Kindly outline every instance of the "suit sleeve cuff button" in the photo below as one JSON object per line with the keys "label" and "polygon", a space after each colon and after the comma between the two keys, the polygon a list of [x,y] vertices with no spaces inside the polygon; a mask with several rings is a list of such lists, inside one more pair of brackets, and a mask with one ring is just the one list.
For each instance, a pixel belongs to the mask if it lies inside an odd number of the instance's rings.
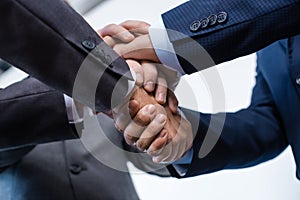
{"label": "suit sleeve cuff button", "polygon": [[226,22],[228,18],[228,14],[225,12],[220,12],[219,14],[218,12],[217,18],[217,22],[221,24]]}
{"label": "suit sleeve cuff button", "polygon": [[83,47],[88,50],[93,50],[96,46],[94,42],[87,40],[86,40],[82,42]]}
{"label": "suit sleeve cuff button", "polygon": [[190,31],[194,32],[198,31],[201,26],[201,22],[198,20],[195,21],[190,24]]}

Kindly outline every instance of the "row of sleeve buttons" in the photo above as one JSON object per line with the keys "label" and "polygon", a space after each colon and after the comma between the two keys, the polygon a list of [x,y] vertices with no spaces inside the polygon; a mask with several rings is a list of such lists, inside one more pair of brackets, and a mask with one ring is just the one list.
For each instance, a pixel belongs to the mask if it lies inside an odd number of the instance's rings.
{"label": "row of sleeve buttons", "polygon": [[208,17],[202,18],[203,19],[193,21],[190,25],[190,31],[195,32],[202,30],[215,25],[224,23],[226,22],[228,18],[228,14],[225,12],[221,12],[216,15],[214,14]]}

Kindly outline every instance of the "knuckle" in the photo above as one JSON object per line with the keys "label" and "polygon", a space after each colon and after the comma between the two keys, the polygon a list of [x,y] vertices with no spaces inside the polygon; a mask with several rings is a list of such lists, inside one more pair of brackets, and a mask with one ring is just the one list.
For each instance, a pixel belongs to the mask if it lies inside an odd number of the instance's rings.
{"label": "knuckle", "polygon": [[146,131],[147,135],[147,138],[151,138],[149,139],[153,138],[159,134],[161,129],[164,127],[159,124],[151,124],[147,127]]}
{"label": "knuckle", "polygon": [[129,134],[126,130],[124,133],[124,137],[128,145],[129,144],[133,144],[136,140],[137,138],[131,135],[130,136],[130,132]]}
{"label": "knuckle", "polygon": [[113,28],[114,28],[118,25],[112,23],[107,25],[101,30],[105,30],[111,32]]}
{"label": "knuckle", "polygon": [[141,126],[145,126],[149,124],[150,120],[148,116],[147,117],[146,113],[142,112],[139,112],[136,116],[134,120],[135,122],[136,123]]}
{"label": "knuckle", "polygon": [[151,145],[151,151],[150,151],[154,156],[156,153],[156,156],[161,149],[162,151],[163,146],[164,148],[164,143],[155,143]]}
{"label": "knuckle", "polygon": [[128,24],[132,23],[133,20],[126,20],[119,25]]}
{"label": "knuckle", "polygon": [[140,139],[138,140],[136,145],[139,150],[144,151],[147,147],[147,146],[144,140],[142,139]]}

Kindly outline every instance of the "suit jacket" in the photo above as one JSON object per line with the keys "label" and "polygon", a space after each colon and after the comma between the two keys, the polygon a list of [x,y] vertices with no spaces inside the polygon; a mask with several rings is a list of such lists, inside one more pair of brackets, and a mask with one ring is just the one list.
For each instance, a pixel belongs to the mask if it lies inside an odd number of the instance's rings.
{"label": "suit jacket", "polygon": [[211,0],[207,1],[195,0],[191,0],[167,12],[162,15],[163,21],[168,31],[170,41],[172,42],[176,53],[183,69],[187,73],[192,73],[222,62],[255,52],[278,40],[293,36],[300,33],[300,19],[299,15],[300,3],[298,0],[258,0],[245,0],[241,1],[233,0],[224,1],[220,0]]}
{"label": "suit jacket", "polygon": [[[166,27],[185,34],[180,34],[170,31],[169,36],[174,45],[175,51],[179,54],[179,58],[186,73],[191,73],[197,70],[253,52],[277,40],[282,39],[274,43],[258,52],[256,85],[253,91],[251,105],[247,108],[235,113],[226,113],[225,123],[218,142],[209,154],[203,158],[199,158],[199,152],[211,121],[213,118],[215,123],[210,129],[212,136],[219,135],[217,131],[221,124],[224,113],[209,115],[187,110],[185,112],[190,121],[200,126],[197,130],[193,146],[194,153],[191,165],[187,165],[188,170],[185,177],[193,176],[223,169],[231,169],[252,166],[275,157],[285,149],[287,145],[291,145],[297,165],[297,177],[300,178],[300,127],[296,120],[300,107],[299,101],[300,47],[299,26],[299,11],[300,2],[296,0],[278,1],[222,1],[190,1],[168,12],[163,16]],[[227,21],[217,24],[200,28],[192,33],[189,27],[192,21],[204,17],[222,11],[227,13]],[[199,42],[213,59],[203,65],[201,64],[202,60],[196,57],[199,53],[204,52],[202,48],[196,47]],[[175,176],[179,177],[175,170],[169,165],[170,172]],[[200,122],[192,121],[200,114]],[[187,62],[192,60],[196,67]],[[174,22],[175,16],[179,21]],[[181,15],[188,13],[185,17]],[[283,40],[289,36],[294,36]],[[192,37],[195,41],[188,38]]]}
{"label": "suit jacket", "polygon": [[[113,199],[117,200],[122,199],[139,199],[133,184],[129,173],[120,171],[107,166],[96,159],[85,149],[80,140],[71,140],[37,145],[33,150],[26,154],[17,162],[10,166],[0,173],[0,199],[23,200],[50,200],[61,199],[72,200],[76,199],[87,200],[103,199],[104,200]],[[125,168],[126,163],[124,158],[122,162]],[[104,151],[109,151],[109,149],[101,149]],[[5,152],[0,153],[5,155]]]}
{"label": "suit jacket", "polygon": [[[1,110],[0,137],[0,199],[27,200],[40,200],[65,199],[69,200],[76,199],[129,199],[139,199],[129,174],[126,163],[130,160],[140,169],[162,176],[168,176],[166,169],[152,163],[150,157],[144,154],[135,156],[126,151],[117,151],[114,149],[132,149],[124,143],[121,133],[117,132],[111,119],[102,115],[98,119],[101,125],[105,138],[98,134],[92,134],[88,132],[83,133],[84,140],[99,141],[94,152],[87,143],[83,143],[79,140],[76,132],[68,122],[63,94],[32,78],[28,78],[12,85],[0,91],[1,98],[0,103]],[[93,131],[98,127],[89,127]],[[89,126],[96,126],[90,122]]]}
{"label": "suit jacket", "polygon": [[[63,0],[46,0],[42,1],[30,0],[4,0],[0,2],[0,26],[2,31],[0,33],[0,57],[8,62],[49,85],[77,99],[83,103],[99,111],[106,111],[111,109],[111,98],[113,90],[115,90],[116,100],[116,104],[127,94],[127,81],[132,77],[126,73],[129,69],[125,61],[121,58],[108,46],[103,41],[98,35],[87,23],[84,19],[71,8]],[[80,88],[73,88],[76,80]],[[117,81],[121,83],[115,88]],[[120,80],[123,75],[124,79]]]}

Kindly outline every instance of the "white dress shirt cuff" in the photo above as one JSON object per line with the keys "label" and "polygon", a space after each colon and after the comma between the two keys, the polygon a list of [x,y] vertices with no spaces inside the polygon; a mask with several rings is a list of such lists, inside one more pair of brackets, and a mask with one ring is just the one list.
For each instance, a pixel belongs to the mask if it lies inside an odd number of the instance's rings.
{"label": "white dress shirt cuff", "polygon": [[66,106],[67,114],[69,122],[70,123],[78,123],[83,121],[83,117],[82,115],[81,117],[79,113],[83,113],[83,109],[82,111],[78,111],[77,113],[77,109],[82,109],[84,108],[78,108],[76,109],[75,103],[74,102],[72,98],[64,94],[65,106]]}
{"label": "white dress shirt cuff", "polygon": [[131,95],[134,88],[135,88],[136,78],[136,73],[130,68],[129,67],[133,80],[133,81],[128,80],[128,90],[126,95],[124,99],[127,99],[129,96],[129,99]]}
{"label": "white dress shirt cuff", "polygon": [[163,22],[162,18],[160,16],[160,20],[157,23],[152,25],[149,29],[149,34],[152,44],[157,55],[161,63],[169,67],[170,68],[174,69],[182,75],[185,74],[185,73],[180,65],[175,52],[172,44],[169,39],[168,34]]}
{"label": "white dress shirt cuff", "polygon": [[173,166],[177,172],[180,176],[184,176],[186,173],[192,161],[193,155],[193,148],[190,149],[190,150],[185,153],[183,157],[176,161],[172,163]]}

